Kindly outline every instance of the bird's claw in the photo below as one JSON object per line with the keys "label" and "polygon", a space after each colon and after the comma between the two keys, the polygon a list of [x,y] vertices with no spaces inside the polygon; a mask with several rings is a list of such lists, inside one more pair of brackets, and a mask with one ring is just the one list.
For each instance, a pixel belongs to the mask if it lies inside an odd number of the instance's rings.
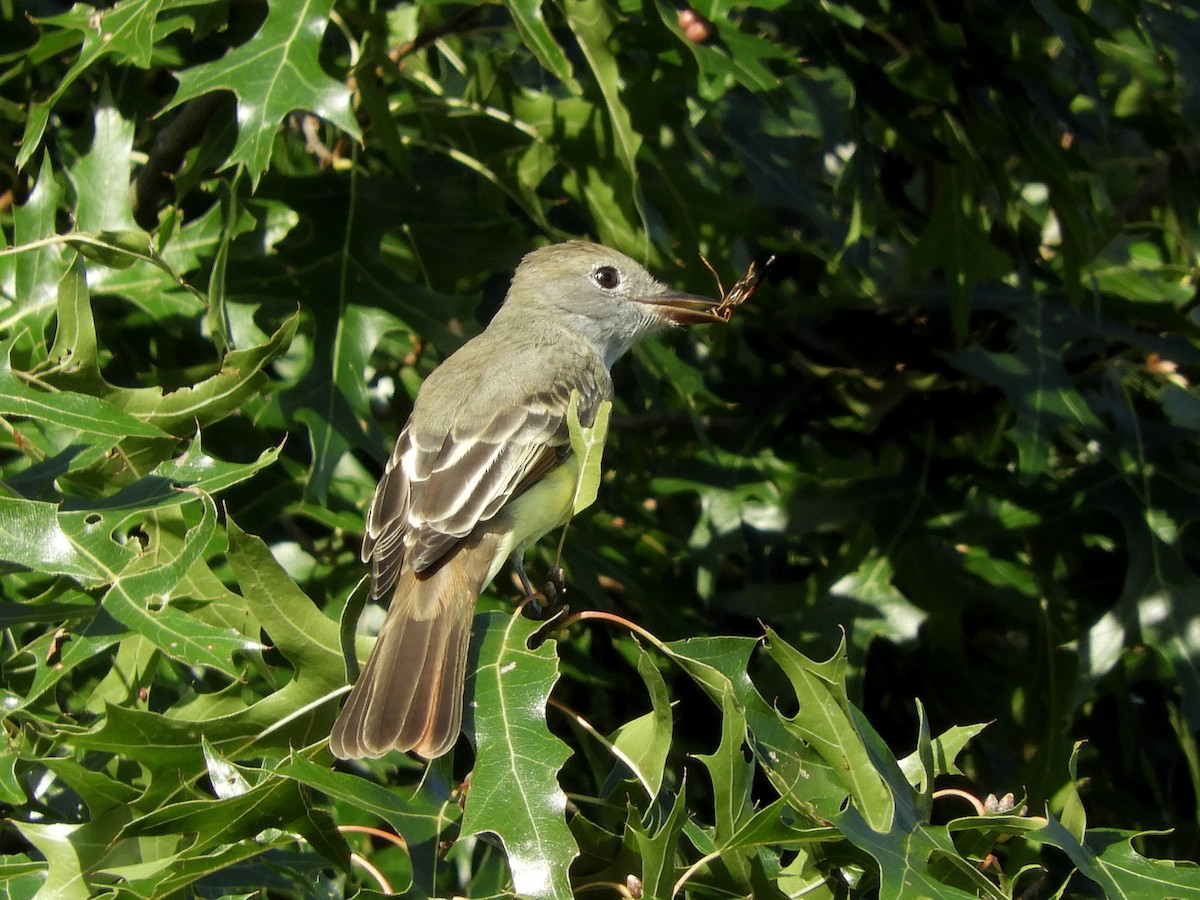
{"label": "bird's claw", "polygon": [[524,615],[530,618],[539,620],[551,617],[562,606],[566,591],[565,577],[561,568],[556,565],[549,572],[541,592],[527,591],[524,601]]}

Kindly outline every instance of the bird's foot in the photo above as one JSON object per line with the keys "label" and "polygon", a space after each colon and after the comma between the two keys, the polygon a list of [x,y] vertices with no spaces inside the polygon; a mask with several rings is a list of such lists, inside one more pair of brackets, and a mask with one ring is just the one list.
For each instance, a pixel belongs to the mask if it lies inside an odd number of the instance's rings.
{"label": "bird's foot", "polygon": [[565,578],[561,567],[555,565],[547,575],[547,579],[540,592],[533,591],[532,586],[526,583],[526,595],[524,599],[524,613],[527,617],[540,620],[549,618],[562,611],[566,589]]}
{"label": "bird's foot", "polygon": [[542,592],[546,600],[551,607],[556,606],[564,601],[566,590],[565,576],[560,566],[554,565],[547,574],[547,579],[543,586]]}

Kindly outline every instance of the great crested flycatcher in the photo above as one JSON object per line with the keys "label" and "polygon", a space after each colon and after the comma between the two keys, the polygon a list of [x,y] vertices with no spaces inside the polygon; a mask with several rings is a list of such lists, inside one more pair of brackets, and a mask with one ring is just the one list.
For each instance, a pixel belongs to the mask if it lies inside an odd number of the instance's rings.
{"label": "great crested flycatcher", "polygon": [[724,321],[712,312],[718,301],[670,290],[627,256],[596,244],[572,241],[532,251],[519,264],[504,302],[486,329],[445,360],[424,382],[378,486],[368,514],[361,558],[371,564],[372,599],[391,594],[390,606],[372,652],[332,730],[331,751],[340,758],[379,757],[392,750],[412,751],[431,759],[451,749],[460,731],[465,667],[472,614],[478,596],[510,558],[529,589],[520,560],[526,547],[569,518],[579,468],[570,451],[567,412],[572,391],[579,392],[579,420],[587,427],[614,390],[608,369],[636,340],[667,325]]}

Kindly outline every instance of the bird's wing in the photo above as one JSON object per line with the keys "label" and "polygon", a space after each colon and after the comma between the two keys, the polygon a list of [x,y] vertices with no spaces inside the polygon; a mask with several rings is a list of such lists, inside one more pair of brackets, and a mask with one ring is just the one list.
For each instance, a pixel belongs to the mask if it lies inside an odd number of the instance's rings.
{"label": "bird's wing", "polygon": [[362,556],[372,564],[372,597],[384,596],[391,589],[405,561],[418,573],[435,564],[482,521],[492,519],[506,503],[563,461],[570,449],[566,414],[572,389],[581,392],[580,419],[586,424],[594,417],[597,406],[611,392],[606,370],[602,381],[592,372],[579,372],[579,376],[524,395],[518,403],[498,404],[485,415],[464,415],[456,418],[450,431],[424,431],[410,420],[400,435],[368,513]]}

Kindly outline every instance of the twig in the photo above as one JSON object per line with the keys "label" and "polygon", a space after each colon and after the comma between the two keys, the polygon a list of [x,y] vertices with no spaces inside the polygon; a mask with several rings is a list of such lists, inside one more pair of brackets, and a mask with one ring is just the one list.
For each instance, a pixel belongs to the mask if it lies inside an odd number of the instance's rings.
{"label": "twig", "polygon": [[147,162],[134,180],[133,205],[135,220],[140,227],[149,231],[157,225],[159,209],[164,205],[164,198],[174,196],[172,178],[182,164],[188,151],[199,142],[221,104],[225,102],[225,96],[218,92],[204,95],[186,103],[178,116],[158,133],[151,148]]}

